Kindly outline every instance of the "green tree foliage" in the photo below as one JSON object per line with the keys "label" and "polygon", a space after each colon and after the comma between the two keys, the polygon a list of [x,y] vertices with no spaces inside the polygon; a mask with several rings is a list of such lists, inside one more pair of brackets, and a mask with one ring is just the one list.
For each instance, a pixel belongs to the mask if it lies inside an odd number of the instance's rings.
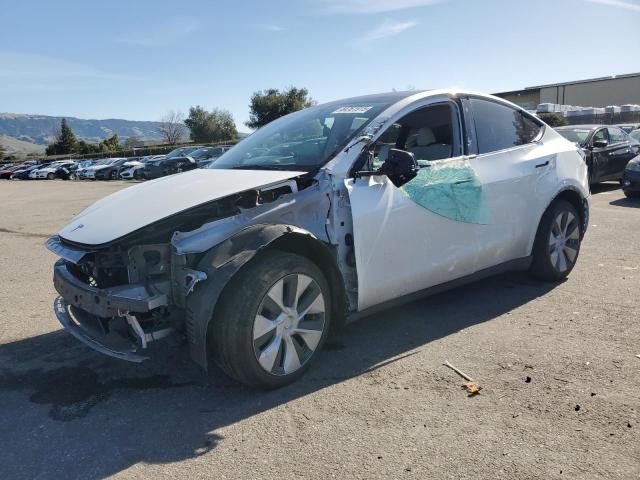
{"label": "green tree foliage", "polygon": [[250,105],[250,120],[244,124],[251,128],[259,128],[280,117],[307,107],[314,105],[315,101],[308,96],[308,90],[305,88],[290,87],[282,92],[276,89],[270,89],[254,92],[251,98]]}
{"label": "green tree foliage", "polygon": [[6,151],[3,145],[0,142],[0,160],[3,160],[6,154]]}
{"label": "green tree foliage", "polygon": [[214,109],[210,112],[199,106],[189,108],[189,116],[184,121],[185,125],[190,129],[190,138],[197,143],[209,143],[227,141],[233,140],[237,138],[237,130],[232,116],[229,111],[221,109]]}
{"label": "green tree foliage", "polygon": [[540,119],[550,126],[553,127],[563,126],[568,124],[567,119],[562,115],[558,113],[542,113],[538,115]]}
{"label": "green tree foliage", "polygon": [[69,154],[75,152],[77,147],[77,140],[74,133],[68,125],[66,119],[61,120],[60,130],[55,141],[46,147],[46,154],[48,155]]}
{"label": "green tree foliage", "polygon": [[107,138],[109,139],[103,140],[100,144],[100,151],[116,151],[123,150],[119,143],[119,139],[117,134],[112,135],[114,136]]}

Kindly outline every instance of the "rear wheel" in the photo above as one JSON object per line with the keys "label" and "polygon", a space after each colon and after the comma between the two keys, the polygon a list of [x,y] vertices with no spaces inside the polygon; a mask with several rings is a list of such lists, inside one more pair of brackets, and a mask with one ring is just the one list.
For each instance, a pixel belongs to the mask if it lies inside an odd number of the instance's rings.
{"label": "rear wheel", "polygon": [[55,174],[53,173],[48,173],[47,175],[47,179],[49,180],[53,180],[55,178]]}
{"label": "rear wheel", "polygon": [[548,281],[558,281],[566,278],[573,268],[577,260],[581,243],[581,220],[575,208],[568,202],[564,200],[556,200],[547,210],[541,220],[534,245],[531,272],[540,279]]}
{"label": "rear wheel", "polygon": [[280,251],[266,253],[249,264],[231,280],[216,310],[209,336],[209,344],[214,360],[228,375],[247,385],[263,388],[277,388],[290,383],[302,375],[316,357],[326,337],[330,322],[331,303],[330,292],[326,279],[318,267],[305,257]]}
{"label": "rear wheel", "polygon": [[111,180],[116,180],[118,177],[118,172],[115,170],[111,172],[110,175]]}

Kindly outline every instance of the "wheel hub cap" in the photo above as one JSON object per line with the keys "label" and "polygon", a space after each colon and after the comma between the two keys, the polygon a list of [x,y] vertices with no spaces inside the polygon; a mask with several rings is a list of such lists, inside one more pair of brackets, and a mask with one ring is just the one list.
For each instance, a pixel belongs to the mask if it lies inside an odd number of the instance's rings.
{"label": "wheel hub cap", "polygon": [[311,277],[303,274],[290,274],[277,281],[269,290],[261,302],[253,325],[253,341],[254,353],[259,364],[267,372],[274,375],[286,375],[294,372],[303,366],[314,353],[322,337],[325,323],[325,301],[319,286]]}
{"label": "wheel hub cap", "polygon": [[549,240],[549,254],[551,263],[558,272],[564,272],[570,269],[575,262],[578,253],[579,243],[579,227],[577,218],[570,211],[564,211],[559,213],[552,225]]}

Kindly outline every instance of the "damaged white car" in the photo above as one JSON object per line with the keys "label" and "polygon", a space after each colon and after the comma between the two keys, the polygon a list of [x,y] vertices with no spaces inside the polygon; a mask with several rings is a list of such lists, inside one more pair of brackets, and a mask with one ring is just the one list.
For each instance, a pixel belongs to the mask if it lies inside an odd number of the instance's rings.
{"label": "damaged white car", "polygon": [[150,343],[185,336],[193,360],[205,368],[213,360],[231,376],[249,385],[274,389],[299,377],[318,355],[329,328],[378,310],[506,270],[529,270],[543,280],[556,281],[565,278],[575,265],[588,221],[589,190],[586,164],[576,147],[529,113],[501,99],[477,93],[441,90],[370,95],[311,107],[269,123],[220,157],[211,167],[154,180],[119,191],[91,205],[46,244],[60,258],[54,267],[55,311],[63,326],[81,341],[104,354],[138,363],[147,357]]}

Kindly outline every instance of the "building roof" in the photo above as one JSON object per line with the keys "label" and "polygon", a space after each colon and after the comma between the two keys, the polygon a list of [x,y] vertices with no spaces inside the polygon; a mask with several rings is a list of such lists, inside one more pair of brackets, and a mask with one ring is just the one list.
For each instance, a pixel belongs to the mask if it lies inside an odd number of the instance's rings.
{"label": "building roof", "polygon": [[545,88],[573,85],[587,83],[604,81],[616,79],[640,77],[640,72],[636,73],[632,73],[605,77],[600,77],[588,79],[566,82],[546,84],[543,85],[526,87],[524,89],[501,92],[495,94],[495,95],[522,94],[532,92]]}

